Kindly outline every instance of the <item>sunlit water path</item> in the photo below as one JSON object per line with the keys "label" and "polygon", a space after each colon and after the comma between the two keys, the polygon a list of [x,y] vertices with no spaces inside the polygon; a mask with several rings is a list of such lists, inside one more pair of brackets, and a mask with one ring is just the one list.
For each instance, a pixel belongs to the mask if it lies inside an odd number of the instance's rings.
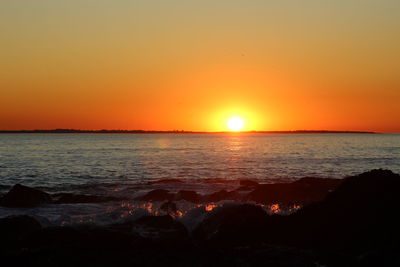
{"label": "sunlit water path", "polygon": [[[0,134],[0,190],[4,193],[13,185],[17,183],[40,188],[50,193],[67,192],[132,198],[152,189],[162,188],[174,191],[183,190],[194,190],[200,193],[208,193],[220,190],[237,188],[239,179],[251,179],[263,183],[272,183],[278,181],[289,181],[303,177],[340,178],[378,168],[390,169],[400,174],[400,134],[395,134]],[[157,207],[162,203],[134,203],[129,201],[124,203],[116,203],[65,205],[43,207],[24,211],[30,214],[42,215],[55,221],[66,222],[73,216],[79,220],[105,220],[111,217],[132,216],[133,210],[142,209],[152,212],[157,212]],[[161,179],[178,179],[180,183],[153,183]],[[3,208],[0,211],[2,217],[17,211]],[[185,212],[191,208],[187,203],[180,203],[181,211]]]}

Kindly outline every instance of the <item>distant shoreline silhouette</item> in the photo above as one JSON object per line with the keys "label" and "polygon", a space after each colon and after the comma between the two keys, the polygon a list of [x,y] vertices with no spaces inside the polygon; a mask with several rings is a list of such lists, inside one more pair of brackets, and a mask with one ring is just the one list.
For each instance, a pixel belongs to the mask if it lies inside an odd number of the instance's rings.
{"label": "distant shoreline silhouette", "polygon": [[99,133],[103,133],[110,134],[108,133],[125,134],[210,134],[233,133],[247,134],[249,133],[272,134],[333,134],[331,133],[340,134],[356,133],[359,134],[377,134],[377,132],[367,131],[349,131],[315,130],[305,130],[283,131],[240,131],[236,132],[230,131],[217,131],[213,132],[199,131],[191,131],[179,130],[161,131],[139,130],[109,130],[105,129],[99,130],[90,130],[68,129],[47,129],[49,130],[41,129],[34,130],[0,130],[0,134],[3,133]]}

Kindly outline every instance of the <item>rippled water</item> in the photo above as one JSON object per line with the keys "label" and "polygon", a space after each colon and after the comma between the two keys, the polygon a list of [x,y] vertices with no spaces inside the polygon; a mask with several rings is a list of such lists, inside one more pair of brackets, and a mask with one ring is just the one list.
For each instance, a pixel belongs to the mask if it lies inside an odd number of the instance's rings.
{"label": "rippled water", "polygon": [[207,179],[227,179],[231,180],[245,178],[260,180],[279,178],[297,178],[306,176],[319,177],[341,177],[376,168],[386,168],[400,173],[400,135],[396,134],[6,134],[5,134],[0,134],[0,185],[11,185],[18,183],[34,186],[46,186],[51,187],[97,183],[116,183],[129,184],[142,183],[160,179],[175,178],[197,182]]}
{"label": "rippled water", "polygon": [[[137,202],[134,197],[153,189],[161,188],[173,191],[185,190],[194,190],[202,194],[220,190],[237,188],[239,179],[246,178],[268,183],[305,177],[324,177],[339,178],[378,168],[390,169],[400,174],[400,134],[394,134],[0,134],[0,192],[4,193],[13,185],[17,183],[37,187],[49,193],[67,192],[120,197],[122,201],[99,203],[73,204],[49,204],[29,209],[11,208],[0,207],[0,217],[19,214],[27,214],[40,220],[43,225],[60,225],[82,223],[106,224],[128,219],[133,219],[144,214],[162,214],[159,202]],[[219,203],[202,206],[184,201],[178,201],[178,212],[183,222],[187,221],[189,229],[197,219],[193,214],[202,214]],[[181,183],[152,183],[161,179],[179,179]],[[281,211],[277,205],[264,208],[273,213]],[[201,211],[189,212],[194,209]]]}

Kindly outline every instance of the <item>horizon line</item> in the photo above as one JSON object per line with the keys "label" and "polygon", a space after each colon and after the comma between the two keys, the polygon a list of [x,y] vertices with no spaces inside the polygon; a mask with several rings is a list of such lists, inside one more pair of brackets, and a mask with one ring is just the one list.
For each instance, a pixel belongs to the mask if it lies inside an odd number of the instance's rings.
{"label": "horizon line", "polygon": [[251,133],[271,133],[269,134],[278,133],[286,134],[295,133],[354,133],[375,134],[383,132],[367,131],[343,130],[282,130],[260,131],[253,130],[251,131],[199,131],[177,130],[147,130],[137,129],[133,130],[121,129],[94,129],[90,130],[55,128],[57,129],[48,129],[14,130],[0,130],[0,133],[117,133],[148,134],[164,133],[166,134],[170,133],[179,134],[205,134],[238,133],[242,133],[246,134]]}

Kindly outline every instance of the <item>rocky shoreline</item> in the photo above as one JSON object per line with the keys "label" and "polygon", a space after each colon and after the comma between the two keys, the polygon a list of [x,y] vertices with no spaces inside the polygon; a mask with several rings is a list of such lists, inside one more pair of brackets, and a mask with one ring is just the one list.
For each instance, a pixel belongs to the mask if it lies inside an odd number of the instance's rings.
{"label": "rocky shoreline", "polygon": [[[85,224],[73,226],[44,227],[34,218],[23,215],[0,219],[0,235],[2,239],[0,247],[2,262],[10,266],[261,266],[400,266],[398,250],[400,234],[398,212],[400,176],[388,170],[374,170],[340,180],[303,178],[292,183],[282,184],[260,185],[251,181],[243,181],[239,189],[231,191],[222,191],[207,195],[201,195],[193,191],[181,191],[174,193],[158,188],[136,199],[142,201],[162,201],[167,214],[173,213],[175,201],[183,200],[200,204],[229,199],[236,202],[218,206],[209,211],[203,206],[189,212],[201,213],[200,220],[190,230],[184,223],[170,215],[158,216],[145,215],[130,221],[102,226]],[[105,201],[115,201],[97,196],[48,194],[39,190],[17,185],[0,199],[0,205],[10,207],[28,207],[51,203],[69,203]],[[270,215],[261,206],[277,202],[282,205],[301,204],[302,208],[289,215]]]}

